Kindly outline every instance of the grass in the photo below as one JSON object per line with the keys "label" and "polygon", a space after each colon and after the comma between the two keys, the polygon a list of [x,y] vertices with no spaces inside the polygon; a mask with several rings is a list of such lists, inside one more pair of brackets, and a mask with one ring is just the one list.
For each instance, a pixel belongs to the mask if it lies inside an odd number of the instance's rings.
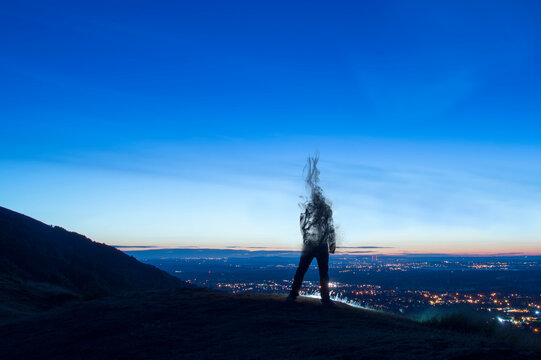
{"label": "grass", "polygon": [[527,348],[536,351],[541,351],[541,336],[526,330],[517,328],[508,323],[502,323],[496,319],[489,313],[476,311],[468,307],[457,307],[442,309],[432,308],[414,316],[412,318],[425,325],[435,328],[450,330],[458,333],[469,334],[495,339],[504,343],[512,345]]}
{"label": "grass", "polygon": [[0,326],[0,358],[30,358],[38,353],[42,358],[71,359],[75,358],[94,359],[112,358],[119,359],[255,359],[297,359],[301,358],[320,359],[453,359],[486,358],[507,360],[541,358],[541,352],[504,342],[489,336],[473,335],[439,327],[451,323],[442,317],[440,322],[426,325],[395,315],[352,308],[343,304],[331,309],[323,307],[317,299],[301,298],[298,303],[285,304],[285,295],[236,295],[199,289],[179,289],[172,291],[161,291],[129,294],[73,304]]}

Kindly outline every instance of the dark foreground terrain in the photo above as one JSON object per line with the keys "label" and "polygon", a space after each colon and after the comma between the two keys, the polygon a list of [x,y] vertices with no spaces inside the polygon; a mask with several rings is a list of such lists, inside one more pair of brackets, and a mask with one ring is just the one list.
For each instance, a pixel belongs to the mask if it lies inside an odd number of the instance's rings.
{"label": "dark foreground terrain", "polygon": [[284,304],[284,296],[256,295],[236,295],[197,289],[179,288],[174,290],[149,292],[130,295],[121,295],[76,303],[5,323],[0,326],[0,359],[7,359],[217,359],[298,359],[303,358],[334,359],[541,359],[541,352],[473,334],[465,334],[432,327],[386,314],[356,309],[343,305],[333,309],[323,308],[316,299],[302,299],[298,304]]}

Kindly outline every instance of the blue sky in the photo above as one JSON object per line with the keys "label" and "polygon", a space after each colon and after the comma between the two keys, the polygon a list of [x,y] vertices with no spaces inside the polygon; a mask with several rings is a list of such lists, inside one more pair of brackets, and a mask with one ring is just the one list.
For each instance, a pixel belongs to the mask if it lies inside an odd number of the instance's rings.
{"label": "blue sky", "polygon": [[17,2],[7,2],[0,17],[0,75],[3,85],[0,89],[0,193],[1,205],[111,244],[186,246],[261,246],[293,248],[300,244],[297,203],[304,190],[301,173],[307,154],[320,150],[323,187],[334,206],[343,246],[386,246],[397,252],[541,252],[540,115],[541,5],[534,1],[447,2],[443,1],[313,2],[101,2]]}

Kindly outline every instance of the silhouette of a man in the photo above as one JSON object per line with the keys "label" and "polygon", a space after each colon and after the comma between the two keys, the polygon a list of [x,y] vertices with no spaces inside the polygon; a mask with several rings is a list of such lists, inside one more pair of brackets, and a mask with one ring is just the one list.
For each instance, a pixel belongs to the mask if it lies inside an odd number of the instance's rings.
{"label": "silhouette of a man", "polygon": [[332,210],[322,193],[322,189],[318,186],[319,178],[319,171],[316,166],[318,161],[318,157],[308,158],[308,174],[306,180],[307,186],[310,190],[310,197],[308,201],[301,205],[302,211],[300,215],[300,227],[303,238],[303,247],[298,268],[294,277],[293,285],[287,300],[289,302],[295,301],[299,294],[299,290],[301,286],[304,276],[314,258],[318,259],[317,260],[320,279],[320,291],[322,303],[326,305],[334,305],[329,296],[329,278],[328,274],[329,252],[334,253],[336,248],[335,233],[332,215]]}

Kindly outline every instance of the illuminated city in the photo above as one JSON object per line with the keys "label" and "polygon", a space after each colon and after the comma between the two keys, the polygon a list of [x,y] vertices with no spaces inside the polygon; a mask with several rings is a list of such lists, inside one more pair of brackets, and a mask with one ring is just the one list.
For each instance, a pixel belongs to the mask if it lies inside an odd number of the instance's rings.
{"label": "illuminated city", "polygon": [[[537,333],[541,328],[541,257],[535,257],[465,258],[451,257],[407,257],[338,255],[330,261],[331,295],[345,302],[370,309],[386,311],[409,316],[417,315],[431,309],[450,309],[462,307],[488,314],[492,319]],[[133,253],[143,260],[164,269],[193,284],[234,293],[265,293],[286,294],[291,287],[293,275],[297,266],[294,253],[260,254],[256,253],[248,257],[242,257],[234,251],[226,251],[221,255],[218,250],[207,256],[205,252],[185,253],[180,255],[148,252]],[[312,264],[301,289],[301,295],[317,296],[319,284],[316,265]]]}

